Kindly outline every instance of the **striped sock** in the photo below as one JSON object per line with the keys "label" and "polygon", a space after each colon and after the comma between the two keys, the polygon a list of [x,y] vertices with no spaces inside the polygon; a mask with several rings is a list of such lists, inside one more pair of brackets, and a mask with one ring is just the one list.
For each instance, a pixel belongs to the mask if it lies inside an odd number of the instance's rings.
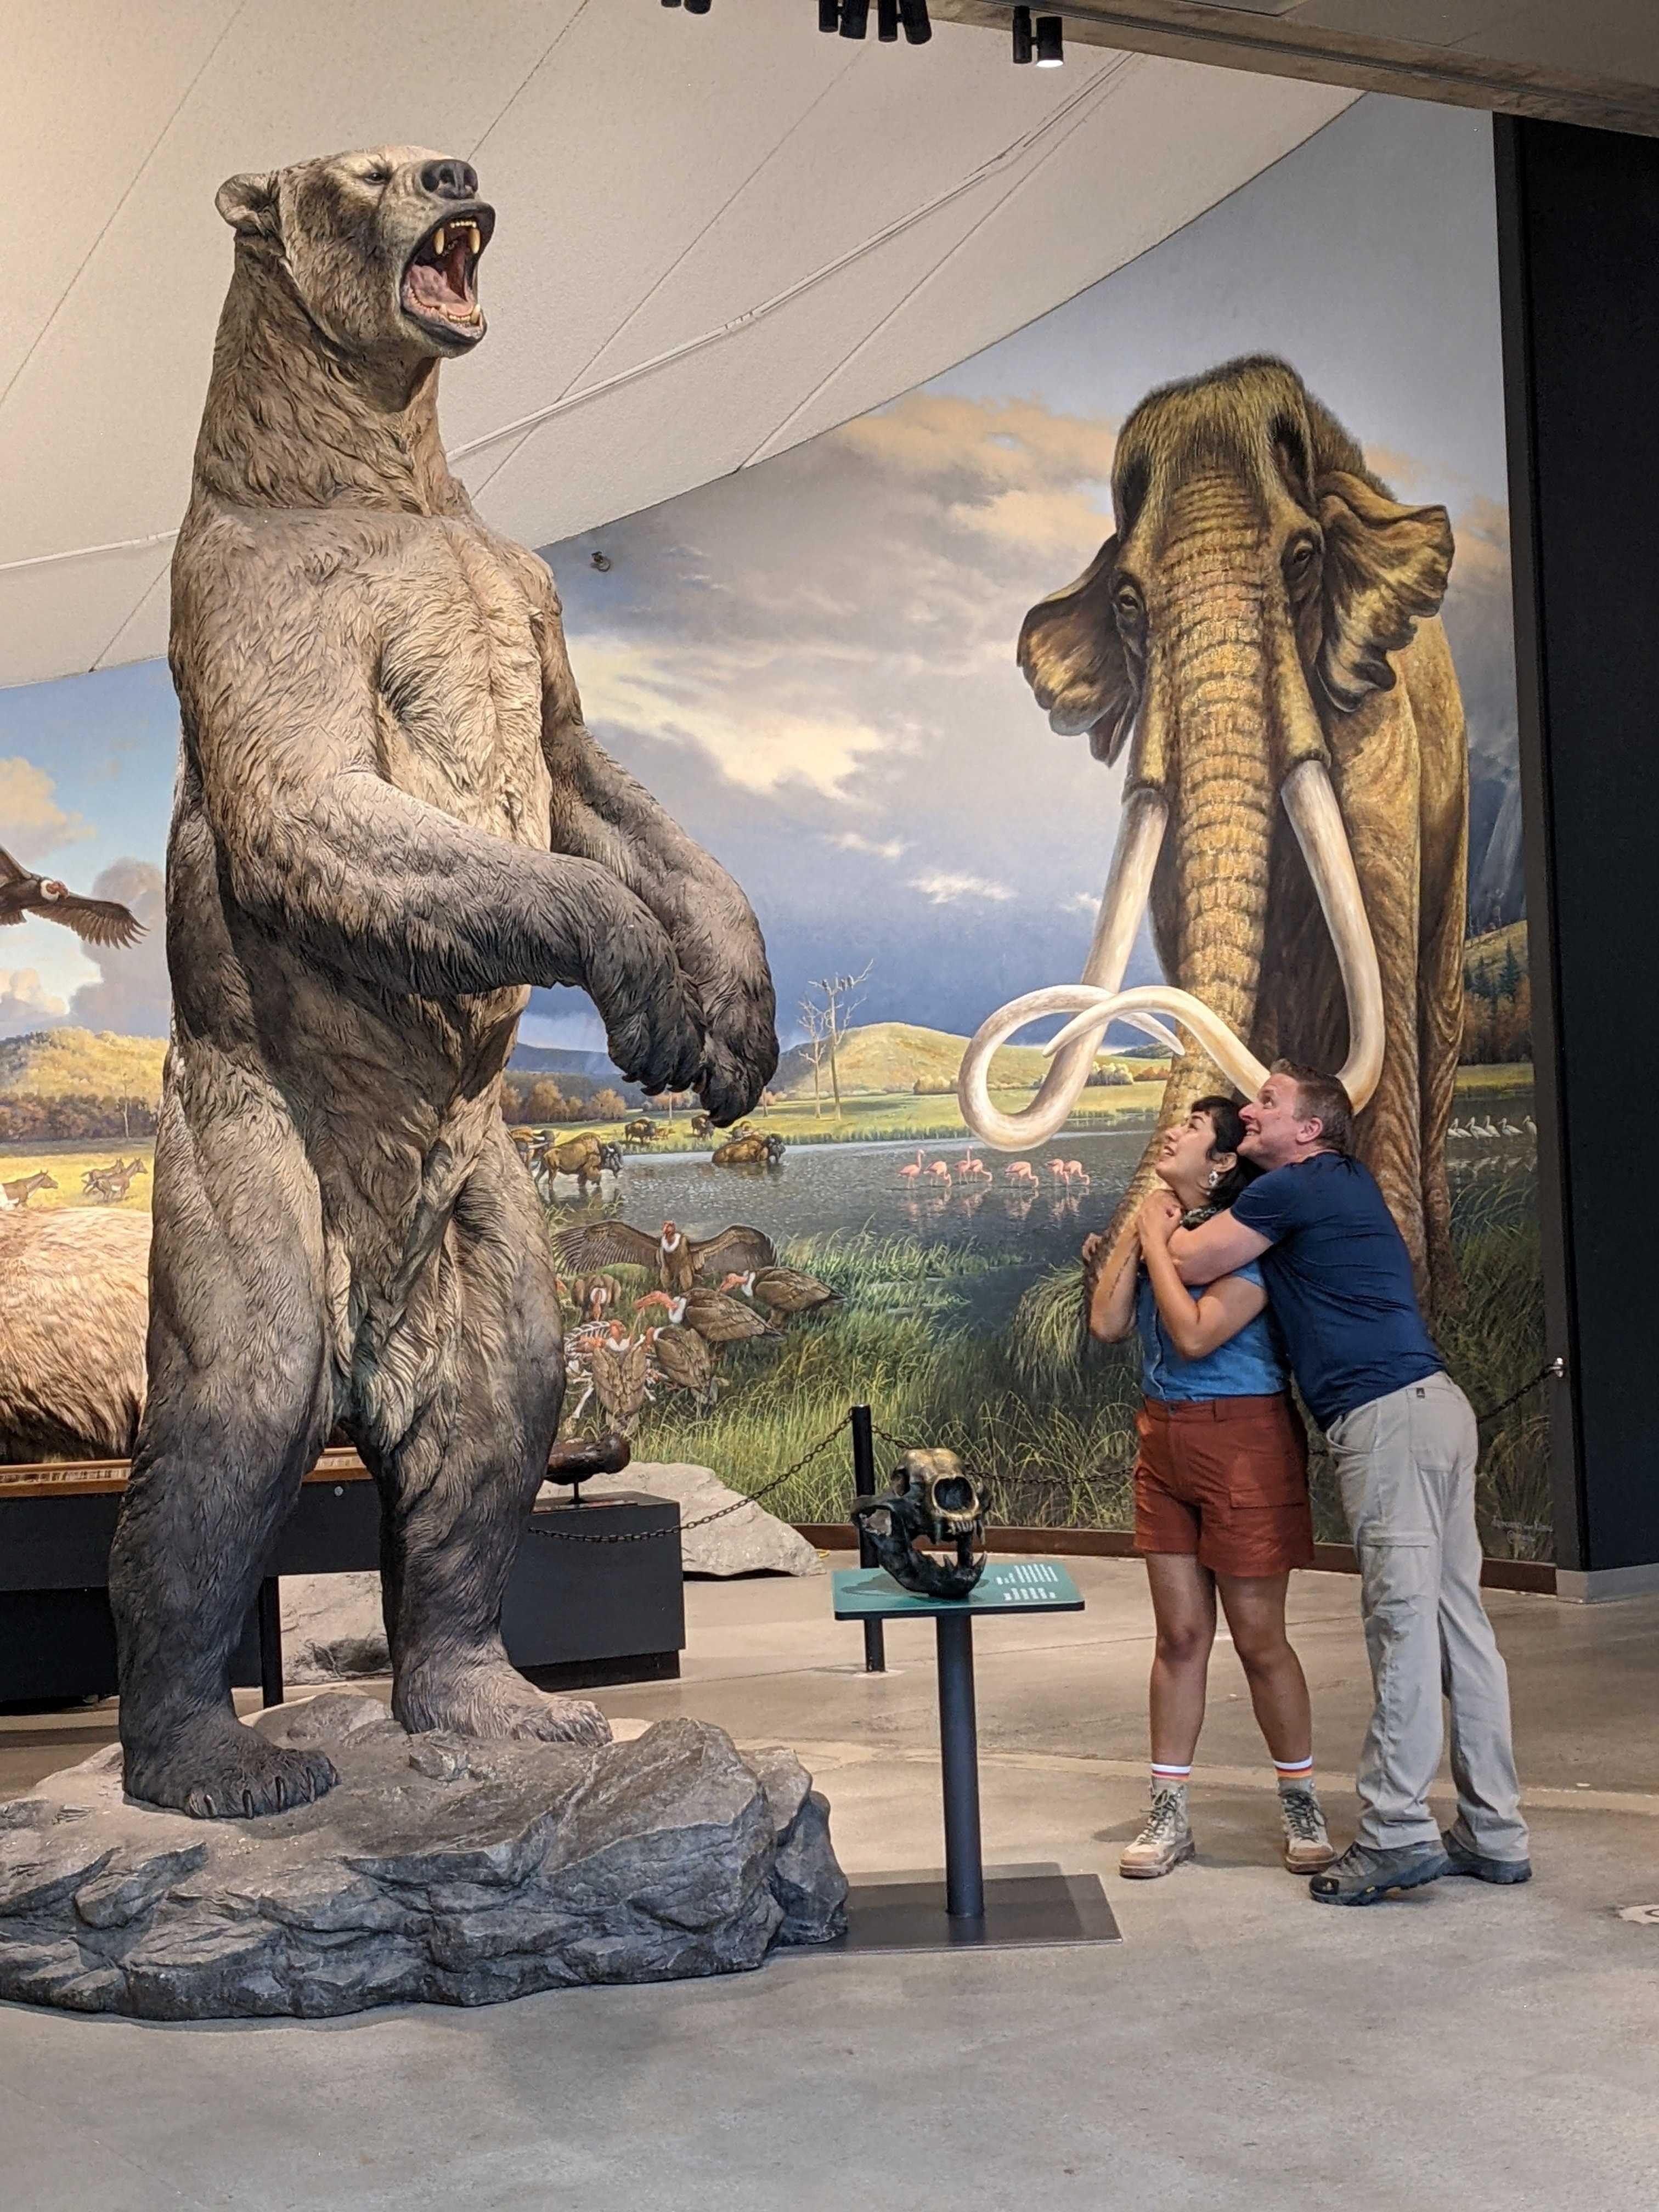
{"label": "striped sock", "polygon": [[1191,1762],[1182,1765],[1153,1760],[1151,1765],[1151,1787],[1154,1796],[1161,1790],[1174,1789],[1184,1790],[1192,1772]]}
{"label": "striped sock", "polygon": [[1311,1790],[1313,1785],[1314,1759],[1310,1753],[1304,1760],[1292,1762],[1274,1759],[1279,1792]]}

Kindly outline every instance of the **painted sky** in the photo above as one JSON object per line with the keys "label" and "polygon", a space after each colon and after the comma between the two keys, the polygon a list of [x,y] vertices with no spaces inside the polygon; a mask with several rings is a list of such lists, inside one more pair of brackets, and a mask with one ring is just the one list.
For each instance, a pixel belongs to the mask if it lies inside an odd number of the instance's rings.
{"label": "painted sky", "polygon": [[[1449,506],[1460,545],[1446,616],[1467,696],[1476,772],[1475,853],[1490,855],[1476,919],[1508,918],[1516,896],[1513,698],[1490,127],[1484,117],[1413,103],[1367,98],[1264,176],[1127,269],[896,404],[766,464],[547,550],[564,596],[567,630],[590,726],[745,884],[763,919],[778,978],[782,1030],[810,977],[874,963],[860,1019],[902,1018],[964,1031],[1014,993],[1077,973],[1116,828],[1120,779],[1090,760],[1085,740],[1054,738],[1012,664],[1025,608],[1081,570],[1109,529],[1108,483],[1116,424],[1149,386],[1249,350],[1281,353],[1355,433],[1400,492]],[[171,793],[177,721],[162,663],[0,694],[0,844],[154,911]],[[0,1035],[62,1019],[157,1034],[166,1024],[160,933],[98,971],[68,932],[30,922],[0,945]],[[585,1000],[544,994],[525,1028],[528,1042],[597,1047],[604,1037]]]}

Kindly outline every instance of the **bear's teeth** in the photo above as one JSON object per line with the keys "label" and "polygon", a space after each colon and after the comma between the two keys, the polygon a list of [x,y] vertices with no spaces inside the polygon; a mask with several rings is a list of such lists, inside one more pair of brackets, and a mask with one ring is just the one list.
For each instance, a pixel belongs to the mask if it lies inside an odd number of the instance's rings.
{"label": "bear's teeth", "polygon": [[446,251],[447,235],[446,226],[440,225],[433,234],[432,244],[432,251],[441,258]]}

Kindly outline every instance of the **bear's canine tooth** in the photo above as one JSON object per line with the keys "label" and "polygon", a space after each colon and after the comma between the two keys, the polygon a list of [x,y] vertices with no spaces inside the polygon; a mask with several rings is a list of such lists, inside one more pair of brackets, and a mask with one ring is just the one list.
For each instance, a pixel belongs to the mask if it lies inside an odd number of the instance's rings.
{"label": "bear's canine tooth", "polygon": [[446,249],[447,235],[447,226],[440,225],[433,234],[432,249],[436,255],[442,256]]}

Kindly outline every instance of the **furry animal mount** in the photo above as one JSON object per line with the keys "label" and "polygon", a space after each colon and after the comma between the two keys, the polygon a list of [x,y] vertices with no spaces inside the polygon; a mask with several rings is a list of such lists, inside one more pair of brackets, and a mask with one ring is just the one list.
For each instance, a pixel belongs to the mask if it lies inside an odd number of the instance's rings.
{"label": "furry animal mount", "polygon": [[847,1887],[830,1843],[828,1804],[793,1753],[780,1747],[739,1751],[720,1729],[684,1717],[661,1722],[629,1742],[584,1746],[492,1741],[453,1732],[408,1735],[377,1699],[341,1688],[267,1710],[252,1725],[270,1748],[326,1761],[340,1784],[330,1802],[270,1820],[203,1824],[124,1799],[118,1759],[109,1750],[43,1780],[25,1800],[0,1804],[0,1998],[159,2020],[331,2016],[412,2001],[477,2005],[556,1988],[691,1977],[757,1967],[778,1947],[826,1942],[842,1930]]}
{"label": "furry animal mount", "polygon": [[238,1723],[228,1668],[271,1537],[329,1432],[340,1427],[378,1480],[395,1717],[410,1730],[554,1741],[592,1732],[592,1710],[543,1698],[510,1668],[500,1636],[500,1604],[524,1521],[557,1429],[566,1381],[557,1285],[537,1194],[501,1121],[501,1080],[532,986],[583,988],[604,1020],[611,1062],[648,1092],[692,1090],[722,1127],[751,1110],[777,1062],[774,992],[758,927],[741,890],[586,732],[547,567],[481,521],[447,465],[437,427],[438,369],[484,337],[477,272],[496,217],[465,161],[397,146],[230,178],[216,195],[235,248],[173,574],[171,658],[183,730],[167,886],[174,1025],[155,1156],[150,1389],[111,1565],[127,1786],[138,1799],[210,1814],[276,1814],[331,1786],[329,1759]]}
{"label": "furry animal mount", "polygon": [[[1462,1024],[1468,773],[1467,735],[1456,677],[1437,615],[1455,550],[1446,510],[1393,499],[1354,441],[1283,362],[1251,358],[1151,393],[1125,422],[1113,463],[1115,530],[1080,577],[1030,609],[1019,635],[1018,662],[1056,733],[1087,737],[1097,759],[1128,758],[1121,827],[1082,980],[1024,994],[988,1018],[963,1056],[957,1091],[970,1128],[1000,1150],[1027,1150],[1059,1131],[1080,1095],[1110,1023],[1131,1022],[1172,1050],[1172,1068],[1157,1129],[1117,1218],[1121,1237],[1149,1187],[1160,1139],[1197,1096],[1230,1085],[1253,1093],[1275,1057],[1340,1072],[1358,1112],[1358,1144],[1407,1237],[1423,1290],[1443,1310],[1456,1296],[1444,1151]],[[1047,1048],[1053,1063],[1031,1104],[1012,1113],[995,1105],[988,1087],[994,1051],[1029,1021],[1059,1013],[1073,1017]],[[1148,907],[1166,983],[1122,988],[1127,964]]]}
{"label": "furry animal mount", "polygon": [[659,1288],[672,1293],[690,1292],[696,1284],[735,1269],[775,1267],[776,1254],[771,1241],[759,1230],[738,1224],[702,1241],[688,1238],[674,1221],[664,1221],[658,1238],[621,1221],[605,1221],[564,1231],[554,1240],[554,1249],[561,1266],[579,1272],[621,1264],[651,1268],[656,1273]]}
{"label": "furry animal mount", "polygon": [[125,1458],[132,1451],[145,1399],[145,1340],[149,1307],[149,1220],[142,1213],[66,1208],[25,1212],[21,1209],[0,1215],[0,1461],[23,1462],[51,1458]]}
{"label": "furry animal mount", "polygon": [[58,921],[73,930],[84,941],[103,946],[124,948],[133,945],[146,933],[143,927],[123,903],[74,894],[64,882],[28,872],[5,850],[0,848],[0,926],[19,925],[31,916]]}

